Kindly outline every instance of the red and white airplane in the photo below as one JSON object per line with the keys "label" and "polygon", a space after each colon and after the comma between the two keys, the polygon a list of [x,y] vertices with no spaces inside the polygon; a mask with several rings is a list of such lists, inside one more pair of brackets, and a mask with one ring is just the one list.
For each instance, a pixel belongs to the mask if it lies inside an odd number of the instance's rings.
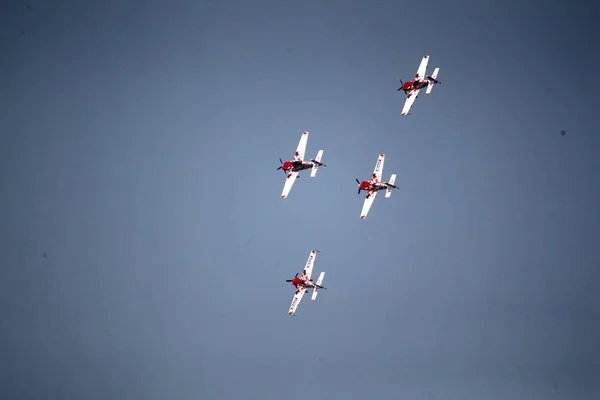
{"label": "red and white airplane", "polygon": [[378,191],[386,189],[385,197],[389,198],[392,192],[392,188],[398,189],[398,187],[394,185],[396,177],[396,173],[391,175],[389,182],[381,182],[381,178],[384,164],[385,154],[381,154],[379,154],[377,162],[371,178],[369,181],[365,180],[361,182],[357,179],[356,180],[359,185],[358,190],[358,194],[360,194],[361,190],[367,191],[366,197],[363,206],[360,217],[362,219],[366,218],[376,196]]}
{"label": "red and white airplane", "polygon": [[293,159],[284,162],[279,158],[281,165],[277,170],[282,170],[287,176],[281,196],[282,199],[286,199],[300,171],[312,168],[310,177],[315,177],[319,166],[327,166],[320,162],[323,154],[323,150],[319,150],[315,159],[308,161],[304,161],[305,154],[309,132],[303,132]]}
{"label": "red and white airplane", "polygon": [[436,79],[440,68],[435,68],[432,75],[426,75],[426,70],[429,58],[429,55],[424,55],[414,79],[411,81],[404,82],[400,79],[401,86],[397,91],[403,90],[407,96],[401,115],[404,116],[408,115],[410,109],[415,100],[418,96],[419,92],[422,88],[427,87],[426,94],[430,93],[434,85],[442,82]]}
{"label": "red and white airplane", "polygon": [[301,276],[299,278],[297,272],[294,278],[286,281],[292,283],[296,289],[288,314],[295,317],[295,311],[299,304],[305,292],[310,289],[313,290],[311,299],[315,300],[320,289],[327,289],[321,285],[324,278],[325,272],[322,271],[316,283],[310,279],[317,252],[317,250],[312,250],[310,253],[307,261]]}

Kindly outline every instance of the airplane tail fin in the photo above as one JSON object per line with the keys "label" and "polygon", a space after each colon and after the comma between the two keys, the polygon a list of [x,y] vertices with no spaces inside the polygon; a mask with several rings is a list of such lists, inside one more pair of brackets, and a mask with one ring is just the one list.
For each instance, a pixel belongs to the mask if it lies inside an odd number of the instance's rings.
{"label": "airplane tail fin", "polygon": [[427,77],[428,83],[427,89],[426,90],[426,94],[430,94],[434,85],[438,83],[442,83],[436,79],[439,71],[439,68],[435,68],[435,69],[432,75]]}
{"label": "airplane tail fin", "polygon": [[394,188],[398,188],[393,184],[395,184],[396,176],[396,174],[392,174],[390,178],[389,182],[387,182],[388,186],[386,189],[385,197],[387,198],[391,197],[393,187]]}
{"label": "airplane tail fin", "polygon": [[311,300],[315,300],[317,296],[318,292],[319,289],[321,288],[326,289],[320,285],[322,284],[324,278],[325,272],[321,272],[321,273],[316,283],[316,287],[314,288],[312,293]]}
{"label": "airplane tail fin", "polygon": [[319,166],[326,166],[320,162],[323,154],[323,150],[319,150],[319,151],[315,159],[311,160],[313,163],[313,164],[312,168],[310,177],[315,177]]}

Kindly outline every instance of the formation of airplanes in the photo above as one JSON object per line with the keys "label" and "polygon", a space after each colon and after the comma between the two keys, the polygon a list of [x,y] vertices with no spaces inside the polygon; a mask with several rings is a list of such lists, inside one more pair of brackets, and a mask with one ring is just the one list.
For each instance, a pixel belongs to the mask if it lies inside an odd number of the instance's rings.
{"label": "formation of airplanes", "polygon": [[[323,150],[319,150],[314,159],[305,160],[309,132],[304,131],[292,159],[285,161],[279,159],[280,165],[276,170],[281,170],[287,175],[281,195],[282,200],[287,198],[293,186],[301,171],[311,169],[310,177],[315,177],[319,167],[327,166],[321,162],[323,155]],[[392,173],[388,182],[383,182],[382,177],[385,158],[385,153],[380,153],[370,179],[361,181],[356,179],[358,186],[358,195],[364,190],[366,193],[360,216],[360,220],[366,218],[378,192],[384,190],[386,198],[390,199],[393,189],[400,189],[395,185],[396,173]],[[405,103],[401,112],[402,116],[410,115],[409,112],[421,89],[426,88],[426,94],[430,94],[434,85],[442,83],[437,78],[440,69],[436,67],[431,75],[425,74],[430,56],[426,55],[422,59],[414,78],[405,82],[400,81],[401,87],[396,91],[403,91],[406,95]],[[312,291],[311,299],[315,300],[320,289],[327,289],[322,286],[325,272],[321,272],[316,282],[311,279],[312,271],[318,250],[312,250],[300,277],[297,272],[295,277],[285,281],[295,286],[295,293],[288,312],[290,316],[295,316],[295,312],[305,293]]]}

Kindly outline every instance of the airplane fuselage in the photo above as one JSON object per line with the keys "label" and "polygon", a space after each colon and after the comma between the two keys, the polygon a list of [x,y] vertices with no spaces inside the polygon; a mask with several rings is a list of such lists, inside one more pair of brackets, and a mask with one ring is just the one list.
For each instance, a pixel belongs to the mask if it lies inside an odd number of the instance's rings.
{"label": "airplane fuselage", "polygon": [[371,191],[378,191],[387,189],[387,186],[384,184],[375,184],[373,185],[372,186]]}
{"label": "airplane fuselage", "polygon": [[424,88],[429,84],[429,80],[425,79],[427,80],[422,80],[408,81],[404,83],[403,84],[400,89],[404,91],[407,95],[409,91],[418,90]]}
{"label": "airplane fuselage", "polygon": [[359,187],[362,192],[362,190],[370,192],[374,192],[387,189],[388,186],[386,184],[374,182],[366,181],[362,181],[364,182],[361,182]]}
{"label": "airplane fuselage", "polygon": [[311,282],[310,284],[306,284],[298,285],[296,287],[296,293],[297,293],[301,290],[299,289],[305,288],[306,290],[311,289],[323,289],[323,287],[314,283]]}
{"label": "airplane fuselage", "polygon": [[308,169],[312,168],[314,163],[310,161],[287,161],[282,164],[282,169],[286,172],[297,172]]}
{"label": "airplane fuselage", "polygon": [[296,277],[291,280],[291,283],[297,288],[296,293],[302,288],[310,289],[311,288],[315,288],[319,289],[323,288],[323,287],[311,281],[306,281],[297,277]]}

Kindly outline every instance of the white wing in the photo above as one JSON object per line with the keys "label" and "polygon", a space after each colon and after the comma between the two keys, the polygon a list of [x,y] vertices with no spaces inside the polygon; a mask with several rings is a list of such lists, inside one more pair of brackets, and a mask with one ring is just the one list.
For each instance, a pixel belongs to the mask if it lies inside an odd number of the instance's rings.
{"label": "white wing", "polygon": [[412,105],[417,97],[418,93],[419,93],[420,89],[416,89],[418,90],[414,90],[410,91],[408,95],[401,113],[402,116],[406,116],[409,112]]}
{"label": "white wing", "polygon": [[309,132],[303,132],[296,151],[294,157],[294,161],[303,161],[304,159],[305,154],[306,150],[307,142]]}
{"label": "white wing", "polygon": [[316,256],[317,252],[313,249],[310,253],[308,258],[302,275],[304,280],[308,282],[310,281],[310,279]]}
{"label": "white wing", "polygon": [[384,165],[385,154],[381,153],[382,154],[379,154],[377,162],[372,175],[372,180],[376,181],[377,183],[381,182],[382,173]]}
{"label": "white wing", "polygon": [[415,76],[415,79],[422,80],[425,78],[426,74],[426,70],[429,58],[429,56],[425,55],[422,60]]}
{"label": "white wing", "polygon": [[283,199],[287,198],[288,195],[299,173],[300,172],[289,172],[287,176],[281,196],[282,200]]}
{"label": "white wing", "polygon": [[294,315],[295,311],[299,304],[306,290],[306,288],[302,287],[300,288],[299,288],[295,294],[288,312],[289,315]]}
{"label": "white wing", "polygon": [[360,219],[365,219],[374,201],[377,194],[377,192],[375,191],[369,191],[365,199],[361,213]]}

